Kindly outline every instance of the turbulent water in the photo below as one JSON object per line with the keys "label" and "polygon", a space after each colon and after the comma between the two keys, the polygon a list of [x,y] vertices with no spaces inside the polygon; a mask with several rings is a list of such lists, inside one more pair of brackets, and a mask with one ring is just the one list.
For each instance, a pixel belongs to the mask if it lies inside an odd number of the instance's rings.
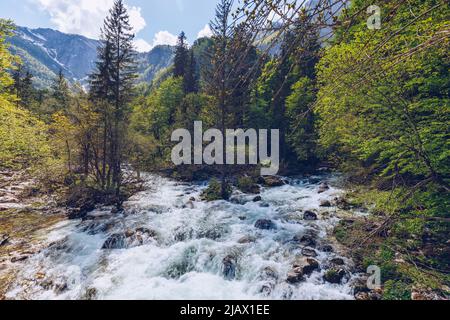
{"label": "turbulent water", "polygon": [[[242,194],[236,191],[231,202],[220,201],[209,203],[198,201],[205,184],[182,184],[157,176],[148,176],[147,190],[136,195],[126,203],[124,213],[111,215],[111,208],[103,208],[92,212],[89,220],[65,222],[54,227],[46,236],[49,247],[23,264],[14,287],[8,294],[8,298],[17,299],[235,299],[353,299],[352,290],[349,284],[350,276],[346,277],[342,284],[332,284],[324,282],[323,277],[330,260],[339,255],[322,248],[329,243],[329,233],[338,221],[335,208],[320,208],[320,201],[334,199],[342,191],[333,187],[334,179],[327,177],[303,179],[289,179],[290,184],[280,187],[263,189],[261,193],[262,201],[253,203],[254,196]],[[302,256],[303,246],[292,239],[305,234],[313,235],[316,239],[315,249],[321,269],[297,284],[288,284],[286,277],[296,259]],[[274,223],[274,229],[264,230],[256,228],[255,223],[260,219],[271,219]],[[111,235],[123,235],[114,243],[124,249],[102,249]],[[302,219],[304,210],[316,210],[319,214],[318,221],[306,221]],[[330,189],[319,195],[318,188],[324,178],[331,185]],[[345,259],[348,270],[352,263]]]}

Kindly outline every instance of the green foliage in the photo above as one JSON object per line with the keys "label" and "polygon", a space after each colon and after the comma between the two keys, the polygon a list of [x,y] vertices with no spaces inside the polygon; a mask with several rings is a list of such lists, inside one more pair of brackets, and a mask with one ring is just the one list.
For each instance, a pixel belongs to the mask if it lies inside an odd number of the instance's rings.
{"label": "green foliage", "polygon": [[0,167],[13,168],[19,169],[38,164],[42,162],[45,158],[50,156],[50,148],[47,133],[47,126],[41,121],[37,119],[29,112],[15,107],[1,96],[0,97]]}
{"label": "green foliage", "polygon": [[232,191],[232,187],[228,184],[226,184],[225,193],[226,193],[223,197],[222,192],[222,185],[218,180],[214,179],[212,179],[209,183],[208,187],[202,194],[202,199],[209,202],[213,201],[222,200],[226,200],[230,198]]}
{"label": "green foliage", "polygon": [[411,287],[408,285],[400,281],[399,281],[390,280],[385,283],[384,287],[383,296],[383,300],[410,300],[411,298]]}
{"label": "green foliage", "polygon": [[[448,41],[441,41],[431,48],[410,54],[418,44],[421,38],[435,35],[445,28],[445,15],[438,10],[433,11],[432,16],[425,15],[414,23],[409,24],[397,37],[392,37],[387,45],[381,46],[384,41],[405,23],[405,19],[411,15],[407,6],[400,6],[399,10],[390,23],[384,24],[382,29],[375,33],[367,29],[364,18],[351,30],[348,36],[327,49],[318,67],[320,85],[318,111],[320,118],[319,124],[322,144],[327,147],[336,146],[350,158],[372,163],[376,171],[385,176],[393,176],[398,174],[431,177],[436,181],[448,176],[449,136],[447,125],[450,119],[450,113],[448,61],[446,58]],[[430,9],[436,1],[414,1],[413,5],[420,13]],[[388,2],[382,6],[384,11],[390,11],[396,4]],[[369,60],[362,52],[372,52]],[[408,59],[402,59],[406,55],[410,55]],[[356,5],[353,10],[359,9]]]}

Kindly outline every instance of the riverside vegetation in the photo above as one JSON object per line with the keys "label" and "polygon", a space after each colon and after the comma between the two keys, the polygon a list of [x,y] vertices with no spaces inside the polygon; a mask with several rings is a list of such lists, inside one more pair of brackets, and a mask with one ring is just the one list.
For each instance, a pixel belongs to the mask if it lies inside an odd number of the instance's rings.
{"label": "riverside vegetation", "polygon": [[[344,174],[339,184],[347,193],[322,200],[315,210],[302,212],[305,220],[327,219],[322,207],[345,211],[368,211],[362,215],[341,215],[328,238],[337,240],[341,249],[355,264],[355,273],[364,272],[370,264],[381,267],[382,289],[375,292],[356,285],[353,292],[358,299],[443,299],[449,296],[449,162],[450,85],[449,66],[449,6],[445,0],[378,1],[382,19],[381,30],[367,28],[366,8],[374,3],[363,0],[354,0],[345,6],[338,0],[332,5],[321,3],[297,9],[294,1],[241,1],[237,10],[231,0],[220,0],[211,27],[214,36],[196,40],[190,48],[184,33],[180,33],[172,66],[164,70],[150,83],[136,85],[136,61],[132,43],[133,37],[125,5],[117,0],[105,21],[95,71],[90,76],[88,89],[67,80],[61,71],[48,89],[37,89],[33,84],[33,76],[15,55],[9,53],[7,40],[15,29],[12,21],[0,19],[0,298],[5,298],[16,276],[14,265],[42,251],[41,232],[66,218],[90,221],[89,214],[100,207],[109,208],[109,214],[120,216],[128,208],[130,196],[147,192],[145,172],[152,172],[192,184],[197,194],[183,206],[193,209],[200,197],[206,206],[224,199],[232,205],[260,203],[270,209],[276,205],[276,198],[264,204],[267,189],[297,192],[292,185],[302,184],[300,177],[320,180],[310,182],[321,195],[330,191],[330,185],[313,176],[322,168]],[[259,177],[259,168],[252,166],[173,165],[169,159],[174,143],[169,140],[174,129],[184,128],[193,133],[195,121],[202,121],[206,128],[229,128],[280,129],[281,174],[289,178]],[[285,277],[290,284],[298,284],[317,269],[311,234],[295,240],[304,244],[304,256]],[[154,237],[152,230],[143,229],[106,241],[107,247]],[[340,283],[346,277],[338,260],[322,274],[325,282]],[[235,255],[223,258],[224,278],[235,279]],[[259,219],[254,226],[261,230],[277,229],[272,219]],[[237,189],[250,196],[252,201],[236,199]],[[199,187],[194,182],[210,180],[209,187]],[[266,269],[267,277],[274,276],[273,269]],[[272,191],[282,201],[284,193]],[[241,242],[253,243],[255,239],[249,238]],[[215,238],[214,234],[208,233],[204,238]],[[95,297],[94,289],[86,296]],[[278,298],[293,297],[279,294]],[[279,20],[274,22],[273,11]]]}

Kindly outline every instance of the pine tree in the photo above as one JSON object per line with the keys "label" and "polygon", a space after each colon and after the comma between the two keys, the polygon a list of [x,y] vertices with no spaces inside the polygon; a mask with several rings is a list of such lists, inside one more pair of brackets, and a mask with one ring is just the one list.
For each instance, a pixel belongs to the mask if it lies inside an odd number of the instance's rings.
{"label": "pine tree", "polygon": [[97,67],[97,73],[91,77],[91,81],[94,85],[93,95],[96,96],[104,101],[108,101],[112,106],[112,111],[111,122],[105,130],[110,133],[110,142],[108,160],[108,181],[111,179],[109,188],[114,189],[117,197],[120,195],[120,190],[122,183],[122,176],[123,150],[128,121],[129,109],[129,104],[132,98],[136,75],[135,56],[135,52],[133,48],[133,42],[134,36],[130,22],[129,16],[122,0],[116,0],[105,21],[102,31],[102,47],[99,52]]}
{"label": "pine tree", "polygon": [[32,109],[32,104],[35,94],[35,90],[33,86],[33,81],[32,83],[33,75],[29,71],[25,71],[25,69],[19,64],[14,72],[13,70],[12,76],[14,81],[14,85],[12,87],[12,93],[16,95],[17,99],[16,102],[16,106],[25,108]]}
{"label": "pine tree", "polygon": [[65,78],[62,70],[60,70],[56,78],[55,78],[51,87],[51,97],[53,98],[52,111],[54,112],[63,111],[67,111],[70,103],[70,90],[68,82]]}
{"label": "pine tree", "polygon": [[198,91],[198,86],[197,65],[196,60],[194,54],[194,52],[191,48],[190,53],[190,55],[188,63],[183,79],[184,86],[184,90],[186,94],[193,93],[197,93]]}
{"label": "pine tree", "polygon": [[177,77],[184,77],[186,73],[189,57],[189,51],[187,47],[185,32],[181,32],[179,36],[178,35],[178,40],[177,45],[175,50],[174,65],[174,76]]}
{"label": "pine tree", "polygon": [[[226,130],[230,99],[230,93],[232,88],[232,84],[229,77],[230,71],[232,66],[229,60],[230,44],[230,40],[233,34],[233,26],[230,17],[232,8],[233,0],[221,0],[217,6],[215,18],[210,24],[211,29],[213,33],[213,50],[211,60],[211,65],[206,75],[207,81],[207,91],[217,100],[216,121],[223,136],[225,136],[225,130]],[[226,165],[221,165],[221,197],[228,200],[229,196],[227,178],[227,170]],[[224,138],[223,145],[223,150],[226,150],[226,143]]]}

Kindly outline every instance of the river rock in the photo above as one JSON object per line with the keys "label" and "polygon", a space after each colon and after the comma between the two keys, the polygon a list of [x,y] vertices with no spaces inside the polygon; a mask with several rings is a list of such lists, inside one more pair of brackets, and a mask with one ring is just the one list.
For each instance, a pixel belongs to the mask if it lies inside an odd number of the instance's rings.
{"label": "river rock", "polygon": [[0,247],[5,245],[7,244],[9,240],[9,236],[6,234],[0,234]]}
{"label": "river rock", "polygon": [[253,202],[258,202],[262,201],[262,197],[260,196],[256,196],[253,200]]}
{"label": "river rock", "polygon": [[194,209],[195,206],[192,200],[189,200],[189,201],[181,207],[184,209]]}
{"label": "river rock", "polygon": [[334,265],[335,266],[341,266],[345,265],[345,261],[341,258],[334,258],[330,260],[330,264]]}
{"label": "river rock", "polygon": [[312,211],[305,211],[304,215],[303,216],[304,220],[310,221],[314,221],[318,219],[318,217],[316,213]]}
{"label": "river rock", "polygon": [[304,279],[302,270],[300,269],[302,268],[295,268],[288,272],[286,281],[289,283],[294,284],[301,282]]}
{"label": "river rock", "polygon": [[310,258],[301,258],[294,263],[293,268],[287,275],[287,282],[294,284],[303,281],[305,276],[312,274],[314,271],[319,269],[320,268],[319,263],[317,260]]}
{"label": "river rock", "polygon": [[224,258],[222,263],[223,263],[222,271],[223,275],[226,280],[232,280],[235,278],[236,274],[236,260],[233,256],[229,255]]}
{"label": "river rock", "polygon": [[345,276],[346,275],[346,271],[344,269],[340,268],[331,268],[333,269],[329,269],[325,274],[323,278],[325,281],[334,284],[340,284]]}
{"label": "river rock", "polygon": [[230,200],[231,203],[239,205],[244,205],[249,202],[249,200],[242,196],[234,196],[236,197],[232,197]]}
{"label": "river rock", "polygon": [[330,201],[326,200],[322,200],[320,203],[320,207],[331,207],[332,205]]}
{"label": "river rock", "polygon": [[267,177],[263,177],[262,180],[258,180],[263,184],[268,187],[279,187],[285,185],[284,181],[280,178],[275,176],[265,176]]}
{"label": "river rock", "polygon": [[318,255],[316,251],[314,249],[310,248],[303,248],[301,253],[302,253],[303,256],[308,257],[317,257]]}
{"label": "river rock", "polygon": [[113,234],[105,241],[102,247],[102,249],[124,249],[128,247],[127,240],[126,241],[127,238],[125,234]]}
{"label": "river rock", "polygon": [[10,260],[12,263],[21,262],[26,260],[30,257],[28,256],[24,255],[26,256],[19,256],[11,258],[11,260]]}
{"label": "river rock", "polygon": [[255,226],[257,229],[266,230],[272,230],[276,229],[276,225],[275,224],[272,220],[265,219],[261,219],[257,221],[256,220]]}
{"label": "river rock", "polygon": [[332,246],[328,244],[323,245],[320,249],[320,250],[324,252],[329,253],[333,252],[334,250]]}
{"label": "river rock", "polygon": [[277,283],[278,278],[278,274],[274,269],[270,267],[265,267],[261,272],[261,274],[258,279],[264,282],[261,286],[259,292],[264,295],[264,296],[269,297],[275,288]]}
{"label": "river rock", "polygon": [[247,244],[251,243],[256,242],[256,238],[252,236],[245,236],[238,240],[239,245],[240,244]]}
{"label": "river rock", "polygon": [[319,187],[318,191],[319,195],[321,193],[323,193],[329,190],[330,188],[327,183],[322,183]]}
{"label": "river rock", "polygon": [[302,234],[294,236],[293,241],[298,243],[301,245],[311,247],[315,247],[316,243],[315,237],[313,235],[309,234]]}
{"label": "river rock", "polygon": [[303,275],[309,275],[313,273],[315,271],[320,269],[320,266],[318,261],[312,258],[304,257],[295,261],[294,266],[293,264],[294,269],[299,268],[301,269]]}
{"label": "river rock", "polygon": [[158,237],[155,231],[145,228],[139,228],[134,231],[128,230],[123,233],[117,233],[110,236],[103,244],[102,249],[108,250],[121,249],[126,249],[132,247],[140,246],[144,244],[148,239]]}
{"label": "river rock", "polygon": [[342,210],[350,210],[351,208],[351,206],[345,198],[341,197],[336,197],[333,202],[336,207]]}

